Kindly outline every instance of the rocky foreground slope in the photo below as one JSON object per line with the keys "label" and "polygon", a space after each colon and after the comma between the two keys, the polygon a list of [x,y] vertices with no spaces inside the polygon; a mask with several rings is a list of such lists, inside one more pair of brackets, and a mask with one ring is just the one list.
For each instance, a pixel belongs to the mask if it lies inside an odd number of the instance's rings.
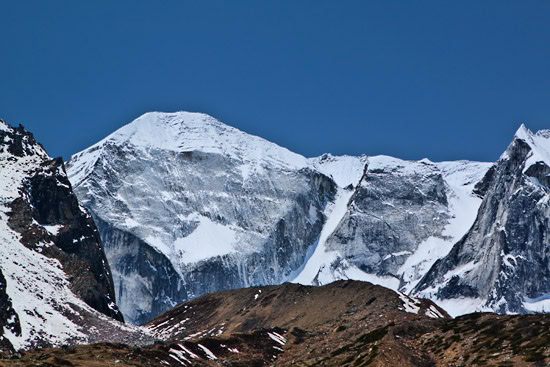
{"label": "rocky foreground slope", "polygon": [[62,159],[51,159],[40,144],[21,126],[13,128],[0,119],[0,350],[11,350],[46,345],[92,342],[102,340],[151,341],[150,337],[141,330],[122,324],[123,317],[116,305],[112,279],[108,263],[102,248],[98,231],[91,217],[84,208],[79,205],[66,174]]}
{"label": "rocky foreground slope", "polygon": [[146,324],[148,329],[164,341],[138,348],[122,344],[107,343],[52,349],[37,349],[0,360],[2,366],[203,366],[430,366],[541,366],[550,361],[550,317],[546,315],[501,315],[482,313],[467,315],[452,319],[431,301],[415,299],[369,283],[354,281],[339,281],[318,287],[290,284],[223,291],[204,295],[184,303]]}
{"label": "rocky foreground slope", "polygon": [[70,179],[82,204],[90,210],[98,226],[112,270],[118,303],[126,319],[135,323],[142,323],[183,301],[215,290],[282,283],[286,281],[318,285],[349,278],[370,281],[407,292],[413,288],[436,260],[446,255],[474,221],[481,199],[472,192],[491,164],[463,161],[454,162],[407,161],[385,156],[337,157],[329,155],[308,159],[258,137],[244,133],[204,114],[183,112],[171,113],[146,113],[89,148],[72,156],[67,164]]}

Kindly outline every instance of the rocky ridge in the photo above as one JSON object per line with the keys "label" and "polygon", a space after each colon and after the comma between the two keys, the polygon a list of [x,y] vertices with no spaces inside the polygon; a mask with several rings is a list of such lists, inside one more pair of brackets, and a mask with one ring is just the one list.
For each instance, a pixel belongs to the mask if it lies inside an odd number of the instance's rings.
{"label": "rocky ridge", "polygon": [[479,184],[476,191],[483,199],[475,222],[470,230],[453,248],[449,254],[437,262],[415,289],[415,294],[434,299],[453,313],[492,310],[502,313],[544,312],[549,310],[550,279],[548,243],[549,229],[548,220],[549,214],[550,134],[548,129],[533,133],[522,125],[508,148]]}
{"label": "rocky ridge", "polygon": [[99,234],[91,217],[84,208],[79,205],[76,197],[73,193],[61,159],[51,159],[30,133],[21,126],[14,128],[0,120],[0,166],[3,174],[0,180],[0,291],[0,341],[3,349],[19,349],[42,345],[54,345],[97,340],[107,337],[122,340],[149,338],[143,331],[119,323],[123,318],[115,302],[115,296],[110,270],[101,245]]}
{"label": "rocky ridge", "polygon": [[211,366],[415,366],[542,366],[550,360],[550,352],[547,341],[550,336],[550,319],[548,315],[498,315],[490,313],[479,313],[452,318],[430,301],[413,298],[370,283],[354,281],[338,281],[328,285],[317,287],[288,284],[217,292],[195,298],[152,320],[147,326],[158,338],[165,339],[152,345],[139,348],[122,344],[105,343],[53,349],[49,348],[26,351],[9,359],[0,359],[0,366],[62,365],[67,366]]}

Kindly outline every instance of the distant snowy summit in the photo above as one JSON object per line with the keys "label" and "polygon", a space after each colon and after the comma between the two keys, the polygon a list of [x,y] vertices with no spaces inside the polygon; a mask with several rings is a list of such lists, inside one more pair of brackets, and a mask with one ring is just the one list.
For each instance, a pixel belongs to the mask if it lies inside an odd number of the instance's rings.
{"label": "distant snowy summit", "polygon": [[[472,233],[492,194],[488,188],[499,164],[464,161],[448,162],[408,161],[386,156],[333,156],[329,154],[309,159],[263,139],[230,127],[207,115],[187,112],[167,113],[154,112],[143,115],[89,148],[71,157],[67,164],[70,179],[82,204],[90,210],[98,226],[112,270],[119,305],[127,319],[137,323],[146,321],[182,301],[214,290],[281,283],[287,281],[321,285],[339,279],[366,280],[408,293],[422,294],[452,307],[455,315],[474,309],[502,309],[494,303],[488,303],[484,293],[476,295],[439,291],[452,276],[451,264],[438,276],[435,291],[428,290],[427,283],[434,283],[427,276],[457,251],[457,246]],[[538,147],[547,133],[532,134],[522,126],[515,140],[525,133]],[[516,301],[505,310],[522,313],[526,308]],[[534,292],[523,292],[526,302],[539,296]],[[526,231],[538,233],[536,229],[528,227]],[[539,147],[536,154],[546,154]]]}

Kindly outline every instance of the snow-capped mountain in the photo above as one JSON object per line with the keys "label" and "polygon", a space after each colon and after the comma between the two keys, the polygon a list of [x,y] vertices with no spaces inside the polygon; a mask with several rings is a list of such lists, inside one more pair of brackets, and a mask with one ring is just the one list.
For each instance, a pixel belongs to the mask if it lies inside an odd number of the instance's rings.
{"label": "snow-capped mountain", "polygon": [[69,175],[81,203],[89,209],[97,223],[113,273],[118,303],[126,319],[136,323],[141,323],[191,297],[215,290],[265,284],[276,284],[293,279],[305,260],[308,250],[318,237],[324,223],[324,210],[336,193],[336,185],[333,180],[315,170],[307,159],[263,139],[243,133],[204,114],[179,112],[175,113],[148,113],[120,129],[95,145],[71,157],[67,164]]}
{"label": "snow-capped mountain", "polygon": [[0,119],[0,344],[0,350],[28,348],[34,346],[55,345],[106,340],[106,336],[114,336],[116,340],[150,338],[134,327],[126,326],[115,320],[122,320],[122,316],[115,303],[115,297],[110,270],[100,242],[99,234],[91,217],[79,204],[72,190],[61,159],[51,159],[45,151],[23,127],[13,128]]}
{"label": "snow-capped mountain", "polygon": [[395,289],[410,290],[436,260],[445,255],[473,222],[481,200],[471,192],[491,164],[464,161],[456,162],[405,161],[385,156],[362,157],[325,155],[308,159],[258,137],[249,135],[226,125],[207,115],[187,112],[167,113],[154,112],[143,115],[91,147],[72,156],[67,163],[69,177],[82,204],[90,210],[98,226],[112,270],[119,305],[126,319],[136,323],[141,323],[184,300],[215,290],[292,281],[307,284],[324,284],[333,280],[350,278],[372,281]]}
{"label": "snow-capped mountain", "polygon": [[490,310],[503,313],[550,312],[550,250],[548,246],[550,231],[548,220],[550,216],[550,130],[542,130],[534,134],[522,125],[515,135],[511,144],[477,187],[477,191],[483,198],[477,218],[471,229],[453,248],[447,256],[437,262],[415,289],[414,294],[434,299],[453,314],[484,310]]}

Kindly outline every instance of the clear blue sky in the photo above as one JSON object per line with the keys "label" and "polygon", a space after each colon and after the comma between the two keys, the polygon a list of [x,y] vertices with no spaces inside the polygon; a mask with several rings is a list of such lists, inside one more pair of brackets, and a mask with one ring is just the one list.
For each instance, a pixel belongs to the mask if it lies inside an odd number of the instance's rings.
{"label": "clear blue sky", "polygon": [[497,160],[522,121],[532,130],[550,127],[550,1],[177,1],[4,1],[0,3],[0,117],[12,124],[22,123],[44,144],[50,155],[66,157],[88,146],[145,112],[185,110],[206,112],[237,128],[261,136],[309,157],[329,152],[336,154],[386,154],[404,158],[442,160],[454,159]]}

